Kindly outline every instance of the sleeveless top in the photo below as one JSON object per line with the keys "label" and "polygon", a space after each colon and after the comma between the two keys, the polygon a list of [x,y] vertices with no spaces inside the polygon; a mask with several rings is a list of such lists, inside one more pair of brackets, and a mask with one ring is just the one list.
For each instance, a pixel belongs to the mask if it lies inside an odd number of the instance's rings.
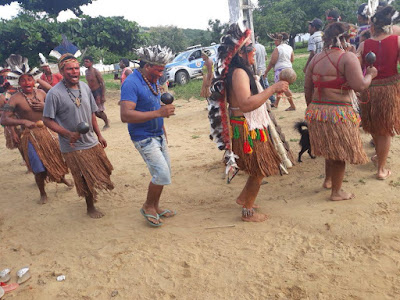
{"label": "sleeveless top", "polygon": [[293,50],[293,48],[287,44],[282,44],[278,46],[277,45],[278,53],[278,59],[274,67],[274,70],[282,69],[287,68],[292,68],[291,57]]}
{"label": "sleeveless top", "polygon": [[320,74],[314,73],[311,75],[315,75],[319,78],[317,80],[313,80],[314,86],[314,87],[318,89],[319,99],[320,101],[321,99],[321,89],[323,88],[327,88],[345,90],[351,90],[351,89],[347,84],[347,82],[345,78],[340,76],[339,65],[339,63],[342,57],[345,52],[342,53],[339,58],[336,65],[333,63],[326,50],[325,51],[325,55],[321,54],[321,58],[314,62],[313,67],[319,62],[326,57],[327,57],[331,64],[335,67],[336,71],[336,78],[332,80],[325,81],[321,81],[321,76],[325,76]]}
{"label": "sleeveless top", "polygon": [[127,69],[131,69],[129,67],[125,67],[122,72],[121,77],[121,84],[124,82],[127,76],[126,77],[125,72]]}
{"label": "sleeveless top", "polygon": [[398,54],[398,35],[391,35],[386,38],[380,41],[368,39],[364,42],[363,59],[363,65],[366,65],[365,56],[371,51],[375,53],[376,57],[376,61],[373,65],[378,71],[378,75],[373,80],[381,79],[393,76],[398,74],[397,68]]}

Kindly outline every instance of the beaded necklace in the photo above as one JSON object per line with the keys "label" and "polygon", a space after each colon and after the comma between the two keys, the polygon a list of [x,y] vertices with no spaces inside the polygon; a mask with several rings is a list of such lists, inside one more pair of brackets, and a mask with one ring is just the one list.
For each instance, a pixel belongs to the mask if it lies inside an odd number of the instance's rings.
{"label": "beaded necklace", "polygon": [[77,97],[75,97],[71,91],[67,86],[65,80],[62,80],[63,83],[67,91],[70,98],[75,105],[79,108],[81,104],[82,95],[80,87],[80,86],[78,83],[79,91],[79,96]]}
{"label": "beaded necklace", "polygon": [[141,74],[144,80],[153,94],[156,96],[158,96],[160,92],[159,86],[156,82],[156,87],[157,91],[155,91],[151,85],[151,84],[139,68],[138,70]]}
{"label": "beaded necklace", "polygon": [[33,96],[30,100],[28,97],[22,90],[21,88],[21,92],[25,99],[31,107],[33,104],[33,102],[39,102],[39,100],[36,96],[36,92],[37,91],[33,90]]}

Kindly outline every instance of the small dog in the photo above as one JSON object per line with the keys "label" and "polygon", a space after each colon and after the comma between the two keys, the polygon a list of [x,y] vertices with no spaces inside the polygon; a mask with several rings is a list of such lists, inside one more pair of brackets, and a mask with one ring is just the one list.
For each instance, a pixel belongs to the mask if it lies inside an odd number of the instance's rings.
{"label": "small dog", "polygon": [[302,162],[301,157],[304,152],[307,151],[311,158],[315,160],[315,156],[312,155],[311,150],[311,146],[309,137],[309,133],[307,123],[303,121],[302,121],[295,123],[295,124],[294,128],[301,134],[301,138],[299,143],[301,147],[301,151],[299,152],[298,161],[298,162]]}

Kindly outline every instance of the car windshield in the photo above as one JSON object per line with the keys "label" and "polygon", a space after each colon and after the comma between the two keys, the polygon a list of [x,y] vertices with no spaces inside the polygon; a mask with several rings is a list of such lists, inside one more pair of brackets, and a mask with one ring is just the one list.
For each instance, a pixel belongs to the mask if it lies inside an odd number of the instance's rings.
{"label": "car windshield", "polygon": [[178,62],[186,60],[189,54],[189,52],[184,52],[179,54],[174,58],[173,62]]}

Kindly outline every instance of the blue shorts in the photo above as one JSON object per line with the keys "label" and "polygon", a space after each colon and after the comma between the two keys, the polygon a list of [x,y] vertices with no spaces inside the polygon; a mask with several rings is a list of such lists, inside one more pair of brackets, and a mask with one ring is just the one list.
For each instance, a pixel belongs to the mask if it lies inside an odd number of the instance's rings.
{"label": "blue shorts", "polygon": [[36,174],[41,173],[46,171],[46,170],[37,153],[35,149],[31,143],[29,141],[28,144],[28,153],[29,163],[31,167],[33,173]]}
{"label": "blue shorts", "polygon": [[133,141],[134,145],[141,155],[145,162],[152,176],[151,182],[156,185],[169,185],[171,182],[171,173],[170,160],[167,148],[167,144],[166,139],[164,135],[156,137],[151,137],[138,141]]}

